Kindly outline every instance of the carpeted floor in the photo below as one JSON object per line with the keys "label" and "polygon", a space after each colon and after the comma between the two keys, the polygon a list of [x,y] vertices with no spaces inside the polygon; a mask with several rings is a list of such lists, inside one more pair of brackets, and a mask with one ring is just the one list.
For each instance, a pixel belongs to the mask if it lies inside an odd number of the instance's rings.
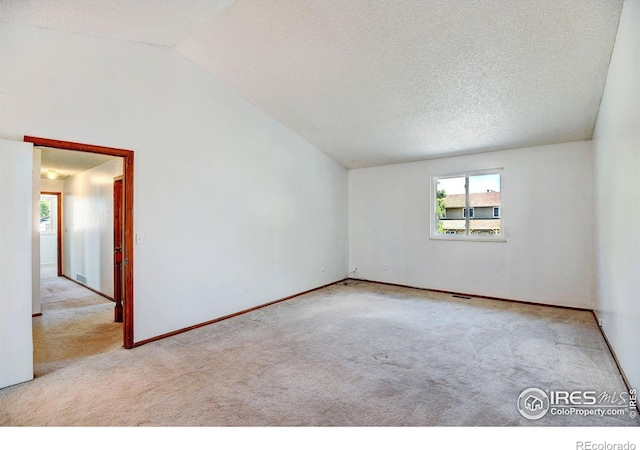
{"label": "carpeted floor", "polygon": [[475,298],[467,300],[440,293],[363,282],[339,284],[233,318],[129,350],[122,349],[121,326],[112,323],[112,303],[85,298],[44,304],[43,317],[34,319],[36,342],[36,380],[0,390],[0,426],[475,426],[639,426],[640,422],[627,414],[621,417],[546,416],[536,422],[523,418],[516,409],[517,398],[524,389],[532,387],[555,390],[587,389],[618,393],[625,390],[624,383],[590,312]]}
{"label": "carpeted floor", "polygon": [[69,367],[82,358],[118,349],[122,346],[123,338],[122,325],[113,322],[113,314],[114,303],[103,297],[63,277],[57,277],[57,265],[42,265],[41,270],[41,294],[42,316],[33,319],[34,352],[34,375],[38,377]]}

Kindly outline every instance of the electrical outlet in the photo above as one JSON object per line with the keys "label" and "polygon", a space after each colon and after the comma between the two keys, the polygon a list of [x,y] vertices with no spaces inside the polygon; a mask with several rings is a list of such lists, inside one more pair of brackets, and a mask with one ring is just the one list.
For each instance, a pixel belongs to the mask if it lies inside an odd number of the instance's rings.
{"label": "electrical outlet", "polygon": [[388,267],[387,264],[384,264],[383,266],[383,270],[386,271],[387,271]]}
{"label": "electrical outlet", "polygon": [[245,286],[245,292],[248,292],[246,293],[250,292],[250,286],[251,285],[247,284]]}
{"label": "electrical outlet", "polygon": [[325,268],[323,266],[321,269],[322,274],[323,273],[325,272]]}
{"label": "electrical outlet", "polygon": [[142,234],[136,233],[135,238],[136,236],[136,244],[142,244],[144,241],[144,236]]}
{"label": "electrical outlet", "polygon": [[600,318],[598,318],[598,323],[599,327],[602,327],[602,319]]}

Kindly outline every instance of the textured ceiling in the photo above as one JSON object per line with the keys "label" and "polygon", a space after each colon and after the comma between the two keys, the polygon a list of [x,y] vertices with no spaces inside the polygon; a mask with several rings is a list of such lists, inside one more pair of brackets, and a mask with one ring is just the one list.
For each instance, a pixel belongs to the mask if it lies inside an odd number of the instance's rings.
{"label": "textured ceiling", "polygon": [[293,0],[176,1],[126,0],[0,2],[0,20],[171,46],[276,119],[348,168],[366,167],[448,155],[590,139],[600,103],[623,0]]}
{"label": "textured ceiling", "polygon": [[59,179],[62,179],[90,169],[115,158],[111,156],[92,153],[65,150],[43,147],[35,147],[41,149],[41,177],[46,178],[49,169],[55,170]]}

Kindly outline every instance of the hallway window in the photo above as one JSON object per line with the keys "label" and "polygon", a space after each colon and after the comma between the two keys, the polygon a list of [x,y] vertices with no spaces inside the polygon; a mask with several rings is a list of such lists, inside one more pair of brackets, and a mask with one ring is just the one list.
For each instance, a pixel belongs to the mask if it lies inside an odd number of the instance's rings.
{"label": "hallway window", "polygon": [[40,234],[51,234],[55,232],[53,226],[52,213],[53,215],[53,197],[43,195],[40,199]]}

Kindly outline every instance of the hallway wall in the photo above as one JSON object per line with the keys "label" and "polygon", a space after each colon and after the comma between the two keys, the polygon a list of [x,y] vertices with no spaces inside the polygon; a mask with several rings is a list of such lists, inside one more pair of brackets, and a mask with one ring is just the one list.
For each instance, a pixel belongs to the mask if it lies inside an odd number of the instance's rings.
{"label": "hallway wall", "polygon": [[[64,273],[67,277],[80,282],[110,297],[114,296],[113,238],[114,234],[113,221],[114,206],[113,201],[113,182],[115,177],[123,175],[123,158],[115,158],[98,166],[65,179],[64,184],[64,217]],[[85,281],[77,276],[87,277]]]}

